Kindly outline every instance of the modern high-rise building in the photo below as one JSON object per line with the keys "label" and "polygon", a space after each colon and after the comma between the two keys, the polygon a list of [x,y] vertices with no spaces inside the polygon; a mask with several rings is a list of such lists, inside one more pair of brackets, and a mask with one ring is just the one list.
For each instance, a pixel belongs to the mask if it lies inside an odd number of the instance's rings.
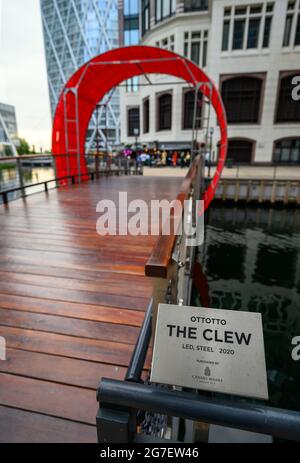
{"label": "modern high-rise building", "polygon": [[15,107],[11,105],[0,103],[0,156],[9,155],[11,156],[16,155],[16,149],[19,145],[17,125]]}
{"label": "modern high-rise building", "polygon": [[[79,67],[92,58],[106,51],[119,46],[119,30],[120,24],[118,0],[40,0],[44,38],[51,109],[53,117],[60,94],[65,84],[71,76]],[[110,146],[119,142],[120,122],[120,113],[119,92],[116,88],[113,94],[106,97],[107,104],[99,105],[98,111],[93,114],[88,131],[86,143],[86,152],[93,150],[100,139],[100,147],[106,147],[106,137]]]}
{"label": "modern high-rise building", "polygon": [[[235,163],[252,164],[300,164],[300,0],[140,0],[140,16],[141,44],[171,50],[191,60],[203,69],[215,83],[222,95],[228,119],[229,149],[228,155]],[[193,93],[187,84],[181,81],[173,85],[169,76],[151,76],[152,86],[142,86],[126,92],[121,105],[121,139],[124,144],[135,144],[134,128],[138,127],[140,131],[139,140],[144,144],[167,150],[187,150],[191,148],[193,120],[194,98]],[[206,130],[208,107],[204,104],[199,108],[202,118],[199,129],[199,140],[209,145],[213,141],[216,156],[220,129],[212,112],[209,123],[209,131]]]}

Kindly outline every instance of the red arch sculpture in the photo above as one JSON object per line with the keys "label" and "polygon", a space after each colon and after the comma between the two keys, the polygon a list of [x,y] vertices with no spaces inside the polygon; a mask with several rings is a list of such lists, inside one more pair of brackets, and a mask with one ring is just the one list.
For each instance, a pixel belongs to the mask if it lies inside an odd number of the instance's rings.
{"label": "red arch sculpture", "polygon": [[[227,124],[225,110],[220,96],[215,86],[203,71],[187,59],[169,51],[147,46],[133,46],[113,50],[96,57],[84,65],[70,78],[62,92],[59,100],[54,118],[52,140],[52,152],[57,158],[57,175],[61,177],[80,173],[83,175],[87,173],[87,168],[84,156],[86,133],[90,119],[97,103],[114,87],[134,76],[146,74],[166,74],[180,78],[195,86],[199,85],[201,92],[210,99],[218,118],[221,136],[218,165],[214,177],[204,195],[205,210],[213,198],[225,163],[227,152]],[[69,154],[71,158],[69,165],[65,156],[58,156],[62,154]]]}

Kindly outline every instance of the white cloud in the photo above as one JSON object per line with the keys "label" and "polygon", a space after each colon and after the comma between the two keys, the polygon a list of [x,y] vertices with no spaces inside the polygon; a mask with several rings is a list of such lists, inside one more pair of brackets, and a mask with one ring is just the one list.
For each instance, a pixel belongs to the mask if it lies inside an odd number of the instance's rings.
{"label": "white cloud", "polygon": [[16,107],[17,118],[19,135],[27,139],[30,144],[35,146],[38,151],[40,147],[48,150],[51,145],[51,121],[46,69],[42,28],[39,0],[0,0],[0,77],[0,100]]}

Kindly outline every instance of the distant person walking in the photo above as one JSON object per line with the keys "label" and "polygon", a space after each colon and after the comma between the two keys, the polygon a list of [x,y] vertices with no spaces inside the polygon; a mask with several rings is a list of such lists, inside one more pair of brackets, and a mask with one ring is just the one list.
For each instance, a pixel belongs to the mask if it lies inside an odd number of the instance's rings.
{"label": "distant person walking", "polygon": [[186,166],[188,167],[190,166],[191,158],[190,152],[187,152],[185,159]]}
{"label": "distant person walking", "polygon": [[186,152],[182,151],[180,157],[180,165],[182,169],[185,165],[185,153]]}
{"label": "distant person walking", "polygon": [[173,154],[172,158],[172,162],[174,168],[175,167],[177,166],[178,154],[176,150]]}

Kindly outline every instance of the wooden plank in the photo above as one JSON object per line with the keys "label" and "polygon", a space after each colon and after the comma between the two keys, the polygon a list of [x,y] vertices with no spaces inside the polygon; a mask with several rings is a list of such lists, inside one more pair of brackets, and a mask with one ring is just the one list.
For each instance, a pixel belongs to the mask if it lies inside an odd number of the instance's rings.
{"label": "wooden plank", "polygon": [[95,412],[97,408],[96,395],[94,391],[86,389],[49,382],[32,379],[4,373],[0,373],[0,388],[1,392],[0,405],[3,405],[21,409],[63,418],[70,420],[93,425],[95,424]]}
{"label": "wooden plank", "polygon": [[111,364],[121,366],[128,366],[128,365],[134,346],[129,344],[105,341],[88,339],[51,333],[41,332],[25,329],[2,326],[0,330],[1,336],[5,337],[8,348],[21,349],[36,352],[45,353],[79,359]]}
{"label": "wooden plank", "polygon": [[121,271],[125,273],[135,273],[144,274],[144,269],[145,259],[140,260],[140,262],[136,262],[119,259],[117,251],[116,252],[116,257],[114,260],[114,256],[106,257],[108,256],[82,255],[78,254],[76,255],[65,253],[33,250],[16,249],[9,247],[5,247],[5,254],[1,258],[6,257],[6,260],[13,261],[13,262],[22,260],[26,263],[40,263],[42,259],[48,265],[59,267],[75,268],[85,270],[89,268],[103,271],[107,270],[115,272],[117,271]]}
{"label": "wooden plank", "polygon": [[67,289],[79,291],[86,291],[99,294],[104,293],[132,296],[132,285],[135,285],[134,296],[143,298],[151,296],[151,283],[145,278],[139,280],[139,284],[137,285],[134,277],[122,279],[122,276],[113,279],[109,276],[104,275],[100,281],[70,279],[65,277],[62,272],[61,276],[59,277],[46,276],[34,274],[22,274],[13,272],[1,271],[0,269],[0,278],[1,282],[18,283],[53,288]]}
{"label": "wooden plank", "polygon": [[20,296],[0,293],[0,308],[13,309],[21,311],[62,316],[87,320],[101,321],[106,323],[119,324],[126,322],[127,325],[139,327],[143,323],[144,314],[140,311],[121,309],[113,307],[98,306],[93,305],[72,303]]}
{"label": "wooden plank", "polygon": [[42,286],[37,286],[26,284],[13,283],[0,281],[0,293],[13,294],[21,296],[69,302],[81,303],[85,303],[93,305],[113,306],[115,307],[129,309],[140,310],[144,311],[148,304],[149,296],[144,298],[138,297],[113,294],[109,293],[111,287],[107,287],[107,293],[94,293],[86,291],[80,291],[56,288],[55,291],[51,288]]}
{"label": "wooden plank", "polygon": [[0,362],[0,372],[7,373],[54,382],[96,390],[102,377],[121,380],[125,378],[126,372],[126,368],[108,364],[86,361],[27,351],[12,349],[7,349],[6,362]]}
{"label": "wooden plank", "polygon": [[100,340],[104,340],[129,344],[135,344],[139,333],[138,327],[132,327],[125,324],[126,320],[121,324],[115,324],[92,321],[74,319],[74,318],[33,313],[8,309],[0,309],[0,326],[7,326],[33,330],[43,332],[47,332],[67,335],[76,337]]}
{"label": "wooden plank", "polygon": [[[101,377],[124,378],[126,371],[151,293],[150,282],[144,277],[144,266],[156,241],[154,236],[128,236],[100,237],[96,232],[97,211],[96,206],[99,200],[104,198],[117,201],[119,191],[128,191],[128,201],[139,198],[149,201],[153,199],[174,199],[178,190],[181,179],[173,179],[168,182],[164,179],[118,178],[80,185],[29,197],[24,201],[11,202],[8,207],[0,207],[1,245],[0,268],[0,335],[5,337],[7,344],[7,361],[0,364],[0,441],[25,442],[82,442],[96,441],[94,422],[97,408],[95,392]],[[145,367],[149,369],[151,356],[150,347]]]}
{"label": "wooden plank", "polygon": [[23,274],[49,276],[87,281],[91,280],[95,282],[100,281],[104,281],[104,279],[109,279],[110,281],[119,280],[122,282],[132,283],[132,281],[138,282],[142,282],[147,285],[148,281],[143,274],[126,270],[126,274],[124,271],[119,271],[114,268],[111,271],[104,268],[100,270],[95,270],[92,268],[78,268],[63,266],[49,266],[51,265],[43,266],[42,267],[41,262],[29,262],[24,258],[19,258],[9,259],[8,256],[0,256],[0,272],[9,272]]}
{"label": "wooden plank", "polygon": [[0,406],[0,442],[3,443],[97,443],[96,429],[94,426],[82,424],[26,411]]}

